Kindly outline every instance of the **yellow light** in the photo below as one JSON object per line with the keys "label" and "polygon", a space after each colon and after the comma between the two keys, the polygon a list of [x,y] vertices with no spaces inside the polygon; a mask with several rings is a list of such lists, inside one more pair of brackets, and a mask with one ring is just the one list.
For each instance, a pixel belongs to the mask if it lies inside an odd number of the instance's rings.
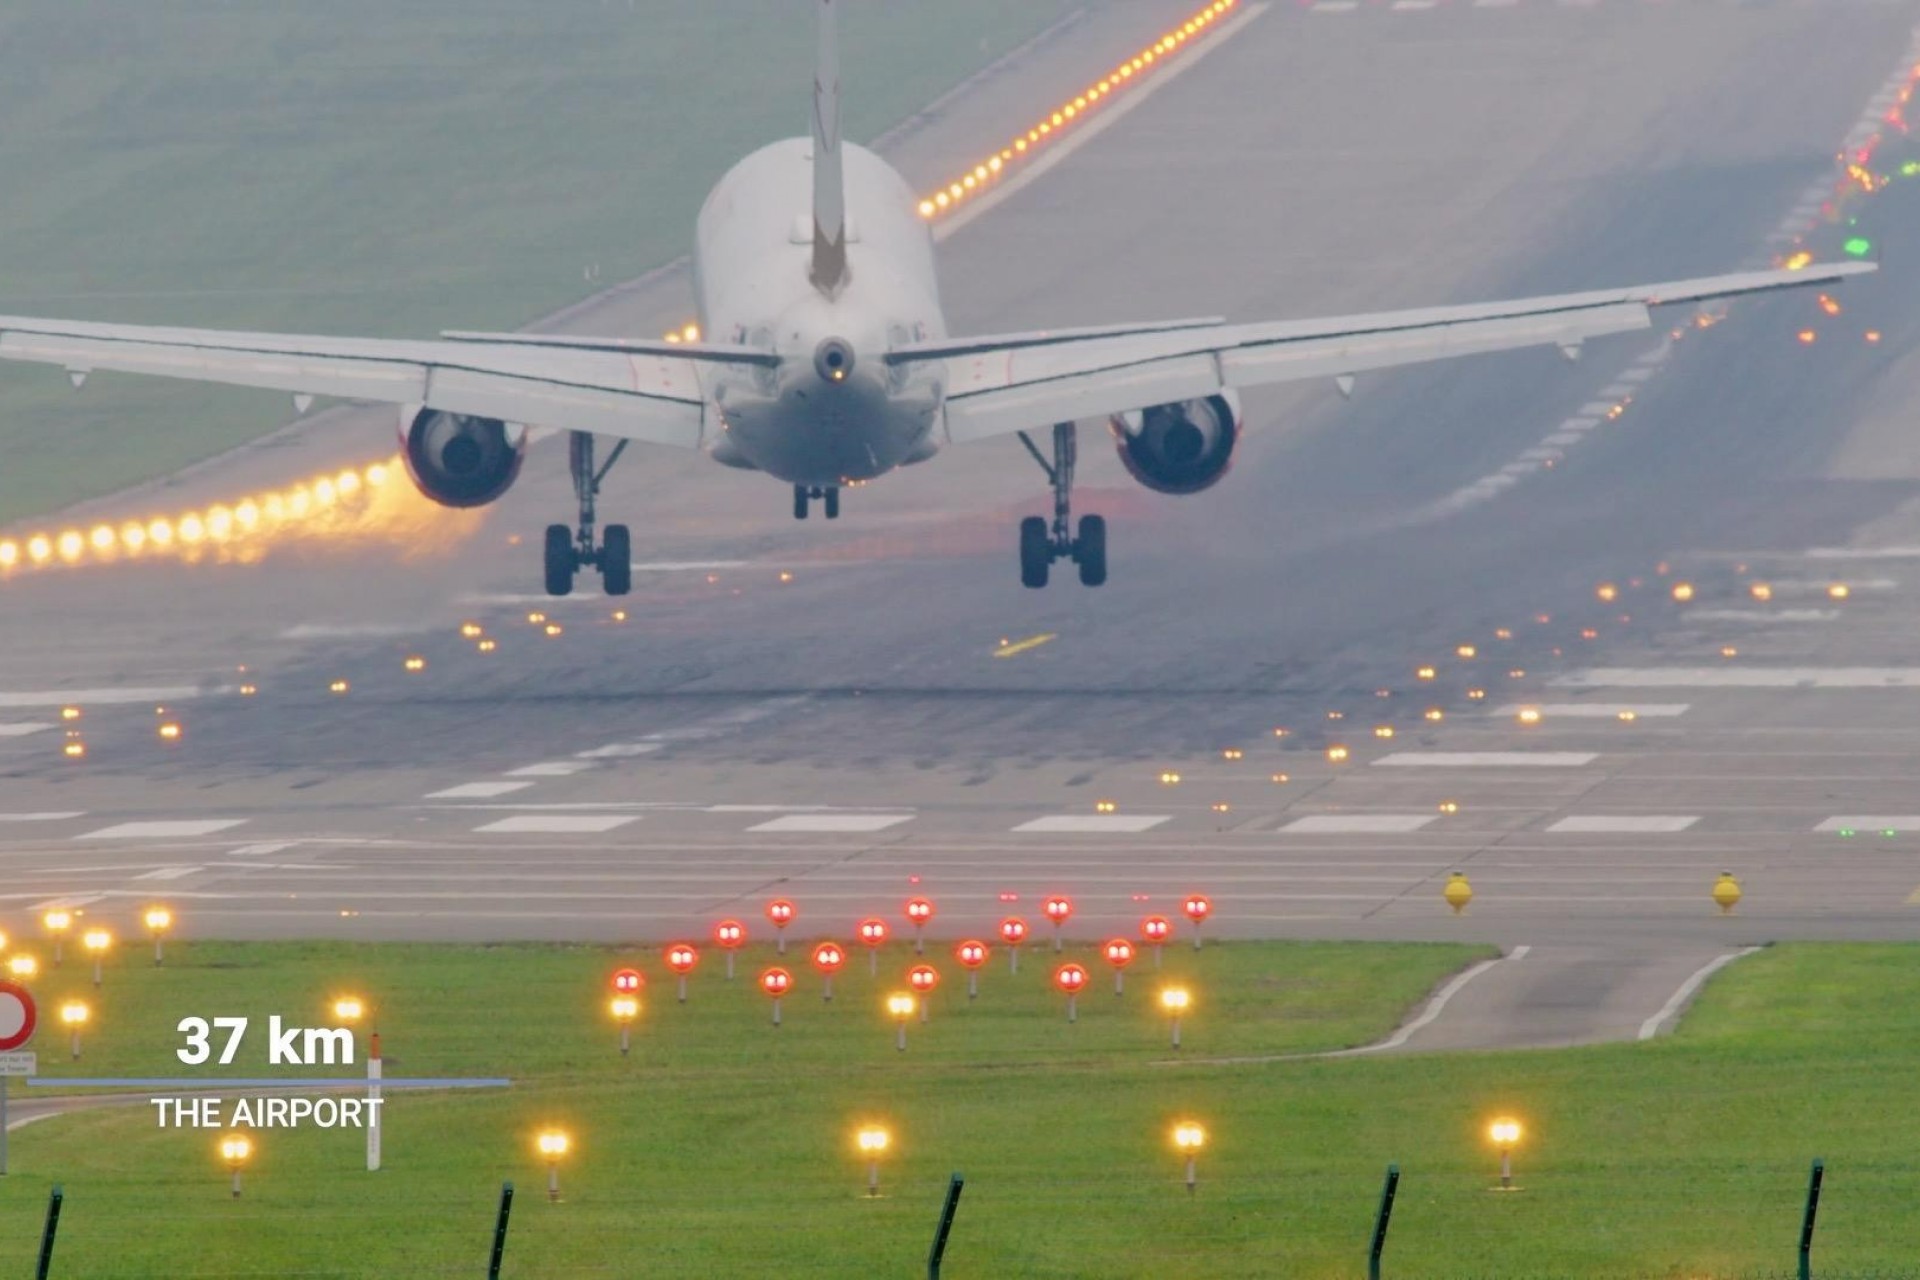
{"label": "yellow light", "polygon": [[344,497],[352,496],[360,487],[361,482],[360,477],[355,471],[343,471],[336,476],[334,483],[339,493]]}
{"label": "yellow light", "polygon": [[84,551],[84,539],[78,531],[69,530],[60,534],[56,544],[57,551],[62,559],[70,562],[77,559]]}
{"label": "yellow light", "polygon": [[94,527],[89,536],[89,542],[95,550],[102,551],[110,550],[115,544],[116,538],[114,530],[108,526],[103,525]]}
{"label": "yellow light", "polygon": [[87,1022],[89,1015],[89,1008],[83,1001],[69,1000],[60,1005],[60,1018],[63,1024],[69,1027],[77,1027]]}
{"label": "yellow light", "polygon": [[82,943],[84,948],[91,953],[102,953],[111,947],[113,939],[112,933],[104,929],[90,929],[83,934]]}
{"label": "yellow light", "polygon": [[336,998],[331,1005],[332,1016],[343,1022],[354,1022],[359,1020],[365,1015],[365,1005],[362,999],[356,996],[349,995]]}
{"label": "yellow light", "polygon": [[258,691],[257,685],[250,683],[239,685],[238,693],[242,696],[254,696]]}
{"label": "yellow light", "polygon": [[1630,723],[1637,720],[1637,712],[1632,709],[1622,709],[1618,714],[1618,719],[1622,722]]}
{"label": "yellow light", "polygon": [[1734,646],[1729,645],[1721,647],[1721,657],[1731,659],[1738,656],[1738,649]]}
{"label": "yellow light", "polygon": [[336,489],[331,479],[321,478],[313,484],[313,493],[316,503],[321,506],[331,505],[336,499]]}
{"label": "yellow light", "polygon": [[623,609],[615,609],[611,616],[613,621],[617,623],[623,623],[628,620],[628,612]]}
{"label": "yellow light", "polygon": [[1517,714],[1517,719],[1521,724],[1532,725],[1540,723],[1542,716],[1540,710],[1535,707],[1523,707]]}
{"label": "yellow light", "polygon": [[1436,669],[1431,666],[1422,666],[1416,669],[1416,678],[1423,681],[1430,681],[1435,679],[1437,675]]}
{"label": "yellow light", "polygon": [[37,960],[34,956],[26,954],[16,954],[8,959],[8,970],[15,978],[30,978],[36,976],[39,971],[39,965]]}
{"label": "yellow light", "polygon": [[856,1137],[856,1142],[861,1153],[870,1157],[885,1151],[890,1144],[890,1135],[887,1129],[876,1126],[866,1126],[858,1130]]}
{"label": "yellow light", "polygon": [[1457,647],[1456,652],[1458,657],[1462,659],[1471,659],[1477,656],[1477,650],[1476,646],[1469,644],[1464,644]]}
{"label": "yellow light", "polygon": [[1223,759],[1230,760],[1239,760],[1243,758],[1243,750],[1236,748],[1227,748],[1222,751]]}
{"label": "yellow light", "polygon": [[122,526],[119,535],[120,540],[130,552],[138,552],[144,547],[146,540],[146,528],[137,522],[130,522]]}
{"label": "yellow light", "polygon": [[1503,1117],[1492,1122],[1489,1127],[1489,1137],[1499,1147],[1512,1147],[1520,1141],[1523,1132],[1520,1123],[1515,1119]]}
{"label": "yellow light", "polygon": [[226,539],[232,532],[233,519],[231,510],[223,505],[210,508],[206,515],[206,527],[208,536],[212,539],[218,541]]}
{"label": "yellow light", "polygon": [[497,642],[492,639],[483,639],[478,642],[477,647],[478,651],[482,653],[491,653],[495,651],[497,647]]}
{"label": "yellow light", "polygon": [[1438,809],[1442,814],[1453,815],[1459,812],[1459,806],[1458,802],[1451,800],[1444,800],[1438,805]]}
{"label": "yellow light", "polygon": [[544,633],[549,637],[557,637],[563,634],[563,626],[557,623],[549,622],[544,628]]}
{"label": "yellow light", "polygon": [[640,1002],[636,997],[625,995],[612,997],[609,1007],[613,1017],[618,1021],[629,1022],[637,1018],[640,1011]]}
{"label": "yellow light", "polygon": [[1326,758],[1331,763],[1341,763],[1347,761],[1349,757],[1349,749],[1343,745],[1334,745],[1328,747],[1326,751]]}
{"label": "yellow light", "polygon": [[1163,771],[1159,776],[1159,781],[1164,785],[1177,785],[1181,780],[1181,775],[1173,771]]}
{"label": "yellow light", "polygon": [[1508,628],[1502,628],[1496,629],[1495,633],[1496,639],[1504,640],[1512,640],[1512,631]]}
{"label": "yellow light", "polygon": [[1773,593],[1773,589],[1769,583],[1757,582],[1750,585],[1749,592],[1753,599],[1762,602],[1771,601]]}
{"label": "yellow light", "polygon": [[329,691],[334,694],[345,694],[350,690],[350,685],[348,681],[344,679],[334,679],[329,686]]}
{"label": "yellow light", "polygon": [[423,672],[426,668],[426,660],[420,655],[410,655],[403,661],[403,667],[407,672],[414,673]]}
{"label": "yellow light", "polygon": [[920,215],[924,218],[931,217],[937,208],[933,200],[924,199],[919,202],[918,209]]}
{"label": "yellow light", "polygon": [[1813,255],[1810,251],[1800,250],[1788,257],[1784,263],[1785,269],[1791,271],[1803,270],[1813,262]]}
{"label": "yellow light", "polygon": [[80,719],[82,715],[82,711],[79,706],[64,706],[61,710],[61,717],[63,721],[74,721]]}
{"label": "yellow light", "polygon": [[1191,1153],[1200,1150],[1205,1144],[1207,1136],[1204,1127],[1197,1123],[1188,1121],[1177,1124],[1173,1129],[1172,1136],[1173,1143],[1176,1149],[1184,1153]]}
{"label": "yellow light", "polygon": [[1689,602],[1695,597],[1695,588],[1688,582],[1678,582],[1672,589],[1672,598],[1677,602]]}
{"label": "yellow light", "polygon": [[1373,731],[1375,737],[1382,739],[1392,739],[1395,735],[1395,729],[1390,725],[1381,725],[1375,727]]}
{"label": "yellow light", "polygon": [[1467,690],[1466,696],[1470,700],[1478,701],[1486,698],[1486,690],[1482,688],[1474,688]]}
{"label": "yellow light", "polygon": [[1444,710],[1438,707],[1427,708],[1423,714],[1425,719],[1432,722],[1440,722],[1444,720]]}
{"label": "yellow light", "polygon": [[12,568],[18,562],[21,553],[19,545],[15,542],[10,540],[0,540],[0,569]]}
{"label": "yellow light", "polygon": [[219,1148],[223,1160],[228,1164],[236,1167],[245,1163],[252,1156],[253,1148],[250,1139],[242,1134],[222,1138]]}
{"label": "yellow light", "polygon": [[533,625],[538,625],[547,621],[547,616],[544,612],[538,611],[530,611],[527,616],[527,621]]}
{"label": "yellow light", "polygon": [[1180,987],[1170,987],[1162,990],[1159,997],[1162,1008],[1170,1013],[1183,1013],[1189,1009],[1192,1001],[1191,993],[1188,989]]}
{"label": "yellow light", "polygon": [[171,741],[178,741],[182,735],[182,730],[180,724],[173,722],[167,722],[157,726],[157,734],[162,740]]}
{"label": "yellow light", "polygon": [[68,741],[62,746],[63,754],[69,758],[79,759],[85,757],[86,751],[84,743],[77,741]]}
{"label": "yellow light", "polygon": [[460,630],[461,635],[466,638],[473,639],[480,637],[484,630],[482,626],[475,622],[469,621],[463,623]]}
{"label": "yellow light", "polygon": [[1847,599],[1850,595],[1850,587],[1844,583],[1834,583],[1828,587],[1827,592],[1829,598],[1838,601]]}
{"label": "yellow light", "polygon": [[364,472],[365,479],[370,486],[379,486],[385,483],[388,477],[388,468],[383,464],[376,463],[368,466]]}
{"label": "yellow light", "polygon": [[202,540],[206,532],[204,523],[198,515],[190,514],[182,517],[178,523],[177,531],[182,543],[195,544]]}
{"label": "yellow light", "polygon": [[146,927],[151,931],[160,932],[170,928],[173,920],[170,910],[164,907],[153,907],[146,911],[143,918]]}
{"label": "yellow light", "polygon": [[888,996],[885,1003],[889,1015],[898,1020],[905,1020],[913,1016],[917,1008],[917,998],[911,994],[895,993]]}
{"label": "yellow light", "polygon": [[1111,813],[1115,812],[1116,808],[1115,802],[1108,800],[1097,800],[1095,806],[1097,813]]}
{"label": "yellow light", "polygon": [[42,919],[43,925],[48,932],[57,933],[63,932],[70,928],[72,923],[72,916],[70,912],[64,909],[52,909],[45,912]]}

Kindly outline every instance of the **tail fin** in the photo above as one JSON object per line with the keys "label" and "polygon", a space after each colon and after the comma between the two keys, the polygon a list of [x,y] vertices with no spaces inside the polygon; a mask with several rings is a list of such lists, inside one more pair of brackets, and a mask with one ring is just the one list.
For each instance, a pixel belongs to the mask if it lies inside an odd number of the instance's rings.
{"label": "tail fin", "polygon": [[841,0],[818,0],[818,42],[813,98],[813,246],[810,279],[817,289],[831,294],[847,277],[846,236],[840,114],[840,86],[836,11]]}

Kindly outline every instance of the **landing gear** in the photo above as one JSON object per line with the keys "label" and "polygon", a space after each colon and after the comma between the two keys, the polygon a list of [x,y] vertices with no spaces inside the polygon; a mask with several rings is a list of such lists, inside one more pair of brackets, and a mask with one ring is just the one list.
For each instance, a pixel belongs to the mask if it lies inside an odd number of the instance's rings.
{"label": "landing gear", "polygon": [[1050,463],[1026,432],[1019,432],[1020,440],[1048,476],[1054,495],[1054,514],[1051,525],[1041,517],[1026,517],[1020,525],[1021,580],[1024,586],[1035,589],[1046,587],[1052,561],[1066,558],[1076,563],[1081,584],[1091,587],[1102,585],[1107,579],[1105,519],[1095,514],[1080,519],[1077,537],[1072,536],[1070,497],[1076,454],[1075,423],[1056,424],[1053,429],[1053,459]]}
{"label": "landing gear", "polygon": [[615,447],[602,467],[595,469],[594,436],[584,432],[569,432],[569,463],[579,509],[577,530],[557,523],[546,527],[544,545],[545,587],[549,595],[564,596],[570,594],[577,571],[590,566],[599,570],[606,595],[626,595],[631,587],[631,540],[628,526],[617,524],[607,526],[597,548],[595,538],[595,501],[600,484],[624,450],[627,442],[623,439]]}
{"label": "landing gear", "polygon": [[793,489],[793,511],[795,520],[808,518],[810,500],[815,499],[822,500],[825,518],[832,520],[839,517],[839,490],[837,486],[815,487],[795,485]]}

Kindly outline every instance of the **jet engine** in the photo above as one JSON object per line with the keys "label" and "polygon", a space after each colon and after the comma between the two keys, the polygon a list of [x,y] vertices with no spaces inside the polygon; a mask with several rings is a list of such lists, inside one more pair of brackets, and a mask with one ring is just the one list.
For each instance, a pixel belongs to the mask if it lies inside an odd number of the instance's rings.
{"label": "jet engine", "polygon": [[411,478],[423,494],[445,507],[466,508],[484,505],[501,497],[517,478],[524,456],[527,432],[500,421],[423,408],[402,417],[401,451]]}
{"label": "jet engine", "polygon": [[1196,493],[1212,486],[1226,473],[1237,438],[1241,418],[1237,394],[1230,390],[1205,398],[1157,406],[1111,418],[1110,423],[1122,463],[1137,481],[1156,492],[1180,495]]}

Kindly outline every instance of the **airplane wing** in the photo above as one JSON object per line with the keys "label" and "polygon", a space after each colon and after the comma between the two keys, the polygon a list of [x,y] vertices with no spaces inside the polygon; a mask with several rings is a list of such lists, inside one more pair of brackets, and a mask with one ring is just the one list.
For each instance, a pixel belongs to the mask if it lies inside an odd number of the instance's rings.
{"label": "airplane wing", "polygon": [[944,359],[948,372],[946,423],[949,440],[958,443],[1067,421],[1100,417],[1210,396],[1225,390],[1316,378],[1336,379],[1345,391],[1355,374],[1471,354],[1552,345],[1574,356],[1587,338],[1650,328],[1650,308],[1834,283],[1876,269],[1872,263],[1843,263],[1733,274],[1613,290],[1319,320],[1232,325],[1147,326],[1052,340],[1030,333],[903,347],[888,354],[891,363]]}
{"label": "airplane wing", "polygon": [[64,366],[77,384],[92,370],[112,370],[284,391],[299,397],[318,395],[428,407],[454,413],[686,447],[699,446],[706,407],[698,368],[704,362],[755,364],[758,355],[733,349],[671,348],[673,355],[648,344],[630,350],[559,344],[533,337],[518,343],[503,335],[432,341],[360,339],[62,321],[0,316],[0,359]]}

